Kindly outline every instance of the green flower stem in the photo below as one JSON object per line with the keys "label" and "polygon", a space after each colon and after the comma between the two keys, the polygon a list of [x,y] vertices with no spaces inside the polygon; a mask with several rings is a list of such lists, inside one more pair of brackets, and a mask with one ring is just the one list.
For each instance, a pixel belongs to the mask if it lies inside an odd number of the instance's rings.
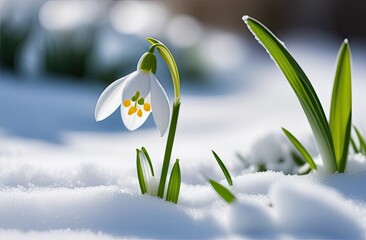
{"label": "green flower stem", "polygon": [[172,116],[166,146],[161,175],[160,180],[158,192],[158,197],[163,198],[164,196],[165,185],[170,162],[177,124],[180,106],[180,79],[178,70],[177,65],[171,52],[163,43],[156,39],[148,37],[146,39],[151,45],[148,51],[149,53],[153,53],[156,48],[160,55],[166,63],[170,71],[173,83],[175,100],[173,106]]}
{"label": "green flower stem", "polygon": [[180,102],[177,98],[173,105],[172,117],[167,140],[164,158],[162,169],[159,186],[158,193],[158,197],[162,198],[164,197],[164,193],[167,176],[168,171],[171,157],[172,150],[174,142],[177,124],[180,106]]}

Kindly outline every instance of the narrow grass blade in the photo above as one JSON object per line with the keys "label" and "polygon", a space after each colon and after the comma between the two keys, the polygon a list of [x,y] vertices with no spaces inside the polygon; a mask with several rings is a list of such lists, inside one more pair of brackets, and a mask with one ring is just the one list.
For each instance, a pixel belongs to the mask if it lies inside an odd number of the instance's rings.
{"label": "narrow grass blade", "polygon": [[311,83],[301,68],[288,51],[283,43],[263,25],[259,21],[247,16],[242,17],[249,29],[260,43],[262,44],[276,64],[284,74],[295,93],[302,107],[314,134],[326,171],[330,173],[337,171],[337,167],[334,150],[333,141],[328,122],[323,109],[316,93]]}
{"label": "narrow grass blade", "polygon": [[233,184],[233,182],[230,174],[226,167],[222,161],[216,153],[212,150],[212,152],[221,169],[224,174],[227,181],[230,186],[234,185]]}
{"label": "narrow grass blade", "polygon": [[209,182],[218,195],[222,198],[228,203],[229,203],[233,202],[236,198],[227,188],[215,181],[211,179],[207,179],[209,180]]}
{"label": "narrow grass blade", "polygon": [[178,201],[181,183],[181,175],[179,163],[179,160],[177,159],[172,169],[168,186],[166,200],[172,202],[176,204]]}
{"label": "narrow grass blade", "polygon": [[142,147],[141,149],[143,153],[144,153],[149,164],[152,176],[155,176],[153,167],[151,159],[146,149],[144,148],[146,147]]}
{"label": "narrow grass blade", "polygon": [[317,170],[317,167],[312,158],[308,152],[305,148],[290,132],[284,128],[282,128],[283,131],[288,138],[295,147],[307,162],[310,165],[311,169]]}
{"label": "narrow grass blade", "polygon": [[163,43],[156,39],[149,37],[145,39],[151,44],[156,46],[156,48],[161,56],[165,61],[170,71],[173,80],[174,86],[174,91],[176,99],[180,99],[180,79],[178,69],[175,61],[173,56],[170,51]]}
{"label": "narrow grass blade", "polygon": [[136,157],[137,169],[137,173],[140,189],[142,194],[145,194],[147,192],[147,188],[146,185],[142,168],[142,165],[140,157],[140,152],[142,152],[138,149],[136,149],[137,159]]}
{"label": "narrow grass blade", "polygon": [[351,130],[352,102],[351,68],[351,54],[349,45],[347,39],[345,39],[340,48],[338,55],[338,60],[335,77],[332,96],[330,115],[329,123],[333,139],[334,149],[339,172],[344,172],[345,170],[348,153]]}
{"label": "narrow grass blade", "polygon": [[358,149],[354,140],[353,137],[351,137],[350,142],[354,153],[360,153],[360,149]]}
{"label": "narrow grass blade", "polygon": [[354,129],[358,138],[359,143],[360,147],[359,148],[359,152],[365,155],[366,155],[366,143],[365,139],[362,135],[358,128],[355,126],[354,125]]}

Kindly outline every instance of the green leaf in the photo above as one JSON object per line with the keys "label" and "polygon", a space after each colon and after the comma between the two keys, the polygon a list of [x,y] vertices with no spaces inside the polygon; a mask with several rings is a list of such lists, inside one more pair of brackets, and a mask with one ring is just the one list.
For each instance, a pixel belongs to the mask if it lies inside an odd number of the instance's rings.
{"label": "green leaf", "polygon": [[179,163],[179,160],[177,159],[172,169],[168,186],[166,198],[166,201],[168,201],[172,202],[176,204],[178,201],[180,189],[181,181],[181,175]]}
{"label": "green leaf", "polygon": [[311,169],[317,170],[317,167],[312,158],[308,152],[305,148],[290,132],[284,128],[282,128],[283,131],[288,138],[295,147],[307,162],[310,165]]}
{"label": "green leaf", "polygon": [[360,153],[360,149],[358,149],[354,140],[353,137],[351,137],[350,142],[354,153]]}
{"label": "green leaf", "polygon": [[323,160],[324,166],[328,173],[332,173],[337,171],[337,167],[332,137],[326,116],[316,93],[311,83],[301,68],[288,51],[283,43],[263,25],[259,21],[247,16],[242,17],[249,29],[264,47],[284,74],[295,93],[302,107],[310,125],[318,146],[321,155]]}
{"label": "green leaf", "polygon": [[229,203],[233,202],[236,198],[227,188],[215,181],[211,179],[207,179],[209,180],[209,182],[218,195],[222,198],[228,203]]}
{"label": "green leaf", "polygon": [[147,189],[143,173],[141,161],[140,156],[140,152],[142,152],[138,149],[136,149],[137,156],[136,160],[137,166],[137,173],[140,189],[142,194],[145,194],[147,191]]}
{"label": "green leaf", "polygon": [[163,43],[156,39],[149,37],[145,39],[156,48],[161,56],[165,61],[170,71],[172,78],[174,87],[174,91],[176,102],[179,101],[180,97],[180,79],[178,69],[174,58],[171,52],[170,51]]}
{"label": "green leaf", "polygon": [[146,147],[142,147],[141,149],[144,154],[145,155],[150,167],[151,172],[152,176],[156,176],[154,174],[154,171],[151,159],[146,149],[144,148]]}
{"label": "green leaf", "polygon": [[267,170],[266,164],[264,163],[257,163],[257,172],[266,172]]}
{"label": "green leaf", "polygon": [[360,146],[359,151],[361,153],[364,155],[366,155],[366,142],[358,128],[355,126],[354,125],[354,129],[358,138]]}
{"label": "green leaf", "polygon": [[230,174],[226,167],[222,161],[216,153],[212,150],[212,152],[221,169],[224,174],[227,181],[230,186],[234,185],[233,184],[233,182]]}
{"label": "green leaf", "polygon": [[332,97],[330,115],[329,124],[333,139],[335,154],[339,172],[344,172],[345,170],[348,153],[351,130],[352,101],[351,69],[351,54],[349,45],[347,39],[345,39],[340,48],[338,55],[338,60],[334,83]]}

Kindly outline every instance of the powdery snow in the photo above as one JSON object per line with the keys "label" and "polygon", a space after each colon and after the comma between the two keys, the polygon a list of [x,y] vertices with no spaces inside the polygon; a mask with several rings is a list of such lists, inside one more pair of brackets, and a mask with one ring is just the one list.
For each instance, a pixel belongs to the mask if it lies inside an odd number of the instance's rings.
{"label": "powdery snow", "polygon": [[[351,176],[346,174],[340,175],[334,181],[334,176],[319,178],[311,176],[291,176],[276,172],[266,172],[264,173],[251,173],[233,179],[234,183],[232,190],[240,199],[232,205],[225,204],[208,185],[183,185],[181,198],[178,206],[162,201],[154,197],[140,195],[137,191],[133,191],[116,186],[97,186],[82,188],[44,188],[33,187],[29,189],[18,187],[2,187],[0,199],[0,226],[4,229],[0,234],[19,236],[28,232],[35,236],[47,235],[49,237],[61,230],[60,234],[69,237],[94,235],[101,238],[124,236],[142,238],[181,238],[185,239],[200,238],[212,238],[226,236],[239,236],[251,238],[267,238],[291,236],[295,238],[354,239],[363,239],[365,235],[364,223],[366,204],[355,200],[333,188]],[[357,178],[361,182],[366,181],[366,174],[358,174]],[[364,190],[355,194],[365,199],[366,191]],[[242,178],[257,179],[254,181],[246,181]]]}

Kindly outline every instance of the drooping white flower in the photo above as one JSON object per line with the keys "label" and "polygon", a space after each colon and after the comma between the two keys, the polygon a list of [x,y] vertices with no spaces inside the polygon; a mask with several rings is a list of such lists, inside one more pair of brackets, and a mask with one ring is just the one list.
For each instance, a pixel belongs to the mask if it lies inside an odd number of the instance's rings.
{"label": "drooping white flower", "polygon": [[170,107],[168,98],[166,93],[162,86],[154,74],[156,67],[156,58],[154,54],[147,52],[141,57],[136,71],[115,81],[106,88],[98,99],[95,110],[95,118],[97,122],[103,120],[109,116],[119,107],[121,107],[121,117],[126,128],[132,131],[140,127],[146,120],[150,114],[152,112],[155,123],[161,136],[163,136],[168,127],[170,119]]}

